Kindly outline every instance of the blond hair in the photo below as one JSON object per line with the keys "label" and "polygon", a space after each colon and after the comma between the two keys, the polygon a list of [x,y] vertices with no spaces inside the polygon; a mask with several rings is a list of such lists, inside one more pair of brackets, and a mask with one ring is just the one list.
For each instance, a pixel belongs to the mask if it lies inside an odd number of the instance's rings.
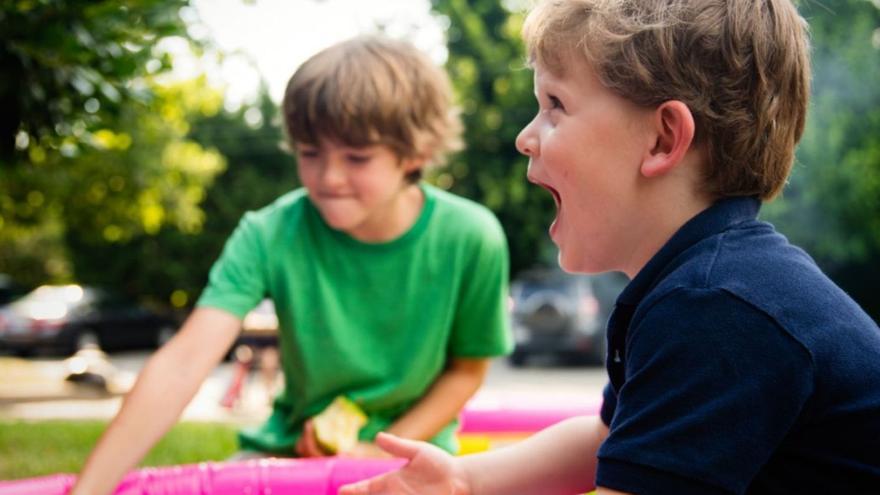
{"label": "blond hair", "polygon": [[[299,143],[317,145],[320,138],[330,138],[350,146],[387,145],[402,159],[424,159],[427,165],[442,164],[448,154],[461,148],[461,123],[458,110],[452,103],[451,85],[445,72],[409,43],[374,35],[364,35],[336,44],[316,54],[299,67],[288,82],[282,109],[287,135],[293,146]],[[416,180],[420,175],[420,169],[411,179]]]}
{"label": "blond hair", "polygon": [[563,73],[567,62],[580,58],[586,61],[606,87],[638,105],[649,107],[671,100],[683,101],[694,115],[697,129],[695,144],[705,147],[709,159],[702,178],[705,191],[715,197],[751,195],[770,200],[782,190],[793,164],[795,147],[803,132],[810,89],[809,45],[806,24],[790,0],[547,0],[531,11],[522,30],[531,61],[557,74]]}

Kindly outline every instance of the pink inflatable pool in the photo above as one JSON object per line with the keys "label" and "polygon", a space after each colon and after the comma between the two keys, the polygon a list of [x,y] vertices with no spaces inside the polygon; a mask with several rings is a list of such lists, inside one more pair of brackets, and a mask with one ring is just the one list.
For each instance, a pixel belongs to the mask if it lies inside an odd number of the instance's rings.
{"label": "pink inflatable pool", "polygon": [[522,405],[518,400],[516,404],[505,401],[483,399],[471,401],[463,411],[461,415],[461,432],[466,434],[523,433],[534,433],[568,418],[579,416],[598,414],[601,404],[601,400],[593,400],[580,403],[538,404]]}
{"label": "pink inflatable pool", "polygon": [[[269,459],[230,463],[208,463],[160,468],[145,468],[128,474],[113,494],[117,495],[303,495],[335,495],[340,487],[346,484],[399,468],[405,462],[399,459],[381,460],[360,460],[337,458],[315,459]],[[62,474],[0,483],[0,495],[64,495],[74,482],[75,475]]]}
{"label": "pink inflatable pool", "polygon": [[[332,458],[315,459],[269,459],[222,463],[206,463],[159,468],[146,468],[131,472],[120,484],[114,495],[335,495],[341,486],[399,468],[405,462],[401,459],[379,460]],[[570,405],[534,405],[530,407],[514,406],[493,401],[470,402],[462,414],[462,438],[478,436],[486,437],[512,435],[517,439],[571,417],[597,414],[599,402]],[[71,473],[12,481],[0,481],[0,495],[65,495],[76,479]],[[478,442],[480,447],[471,451],[492,447],[492,441]]]}

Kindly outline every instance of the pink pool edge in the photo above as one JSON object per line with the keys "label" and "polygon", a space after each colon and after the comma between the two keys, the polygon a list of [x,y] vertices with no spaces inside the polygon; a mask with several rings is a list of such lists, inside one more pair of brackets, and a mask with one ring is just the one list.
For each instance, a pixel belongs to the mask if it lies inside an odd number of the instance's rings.
{"label": "pink pool edge", "polygon": [[574,404],[536,405],[529,407],[518,405],[490,403],[471,402],[462,412],[460,419],[460,432],[469,434],[476,433],[533,433],[544,429],[566,419],[579,416],[591,416],[599,414],[602,400],[594,400],[584,403]]}
{"label": "pink pool edge", "polygon": [[[285,494],[308,495],[336,495],[341,486],[400,468],[406,461],[402,459],[352,459],[334,457],[313,459],[263,459],[235,462],[209,462],[187,465],[139,469],[128,474],[113,493],[119,495],[275,495]],[[597,401],[578,404],[545,404],[528,406],[492,401],[471,401],[462,413],[460,432],[464,434],[506,434],[513,433],[530,434],[572,417],[598,414],[601,403]],[[77,478],[72,474],[56,474],[47,476],[0,482],[0,495],[65,495]]]}
{"label": "pink pool edge", "polygon": [[[314,459],[265,459],[234,462],[203,463],[159,468],[146,468],[134,471],[127,475],[114,492],[115,495],[244,495],[294,494],[301,495],[335,495],[341,486],[397,469],[406,462],[402,459],[366,459],[318,458]],[[42,477],[0,482],[0,495],[65,495],[77,477],[71,474],[57,474]]]}

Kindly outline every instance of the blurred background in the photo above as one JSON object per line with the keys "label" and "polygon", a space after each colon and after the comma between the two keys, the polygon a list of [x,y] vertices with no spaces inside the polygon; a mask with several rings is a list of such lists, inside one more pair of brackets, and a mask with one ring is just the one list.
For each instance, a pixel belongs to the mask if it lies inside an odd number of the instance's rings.
{"label": "blurred background", "polygon": [[[284,148],[277,107],[289,76],[306,58],[322,48],[358,33],[381,31],[410,40],[450,72],[465,122],[467,147],[446,166],[427,175],[431,183],[487,205],[504,224],[511,250],[511,314],[518,347],[510,359],[493,364],[485,391],[528,397],[596,398],[603,384],[604,320],[626,278],[612,274],[594,277],[564,275],[556,267],[556,252],[546,232],[555,210],[551,195],[525,181],[527,160],[516,152],[513,140],[537,109],[519,35],[527,0],[12,0],[0,2],[0,352],[29,358],[0,357],[0,479],[77,470],[150,352],[170,337],[198,297],[211,265],[244,211],[261,207],[297,185],[294,159]],[[880,24],[878,0],[810,0],[797,3],[812,27],[814,95],[792,178],[782,197],[763,208],[761,216],[814,256],[821,267],[877,320],[880,315]],[[235,448],[233,423],[263,419],[273,387],[273,341],[273,308],[264,303],[247,319],[238,348],[201,389],[180,426],[148,456],[145,465],[224,459]],[[219,427],[187,424],[186,419],[220,421]],[[262,377],[247,377],[250,368],[260,369]]]}

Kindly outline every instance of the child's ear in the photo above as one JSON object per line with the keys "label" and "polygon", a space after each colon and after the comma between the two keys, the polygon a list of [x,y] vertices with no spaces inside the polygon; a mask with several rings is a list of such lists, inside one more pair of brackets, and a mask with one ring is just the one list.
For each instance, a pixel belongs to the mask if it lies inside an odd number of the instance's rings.
{"label": "child's ear", "polygon": [[672,100],[663,103],[653,112],[652,119],[653,130],[656,140],[646,154],[641,166],[641,173],[646,177],[652,177],[662,175],[670,171],[681,162],[693,142],[695,131],[695,123],[692,114],[687,106],[682,101]]}
{"label": "child's ear", "polygon": [[426,162],[426,159],[422,157],[414,157],[410,158],[405,158],[401,160],[401,165],[405,173],[410,173],[423,168]]}

